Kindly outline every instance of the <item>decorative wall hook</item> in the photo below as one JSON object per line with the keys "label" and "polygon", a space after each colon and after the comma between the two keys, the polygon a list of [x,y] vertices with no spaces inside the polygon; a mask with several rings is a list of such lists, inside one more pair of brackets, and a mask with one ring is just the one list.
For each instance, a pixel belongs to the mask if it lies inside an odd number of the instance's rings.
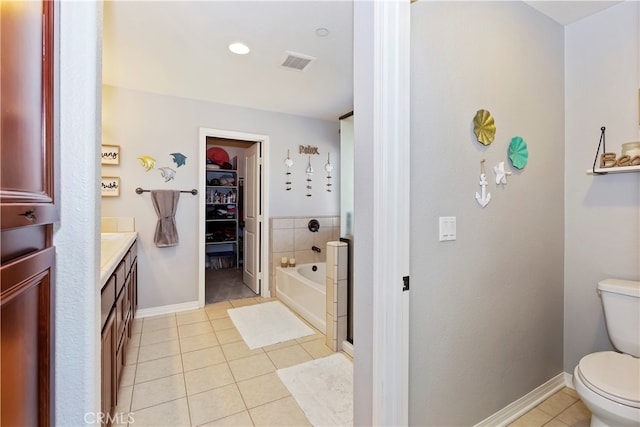
{"label": "decorative wall hook", "polygon": [[307,192],[306,196],[310,197],[312,196],[311,191],[312,187],[311,184],[312,180],[311,178],[313,174],[313,168],[311,164],[311,157],[309,154],[309,158],[307,167],[305,172],[307,176],[306,180],[307,182],[306,189],[307,187]]}
{"label": "decorative wall hook", "polygon": [[480,175],[479,184],[481,187],[481,195],[477,192],[475,193],[475,197],[477,201],[483,208],[487,206],[491,199],[491,194],[486,191],[487,184],[485,166],[484,166],[486,159],[482,159],[480,163],[481,165],[481,171]]}
{"label": "decorative wall hook", "polygon": [[331,192],[332,191],[331,186],[332,186],[331,179],[331,172],[333,169],[333,167],[330,162],[330,153],[328,153],[327,158],[327,163],[326,163],[324,168],[327,173],[327,192]]}
{"label": "decorative wall hook", "polygon": [[292,185],[291,177],[291,173],[290,169],[293,164],[293,162],[291,158],[290,157],[290,151],[288,148],[287,153],[287,157],[284,162],[284,163],[286,167],[286,180],[285,185],[286,183],[286,190],[289,191],[291,190],[291,183]]}

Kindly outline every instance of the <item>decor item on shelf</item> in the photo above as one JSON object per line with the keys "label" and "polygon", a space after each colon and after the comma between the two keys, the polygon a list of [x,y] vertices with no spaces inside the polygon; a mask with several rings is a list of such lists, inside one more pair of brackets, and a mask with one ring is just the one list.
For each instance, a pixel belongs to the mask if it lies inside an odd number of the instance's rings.
{"label": "decor item on shelf", "polygon": [[494,166],[494,172],[496,176],[496,184],[499,185],[501,184],[506,185],[507,183],[507,176],[513,175],[512,174],[512,172],[505,169],[505,162],[500,162],[498,165]]}
{"label": "decor item on shelf", "polygon": [[[627,172],[624,168],[640,166],[640,142],[631,142],[622,144],[622,153],[620,157],[617,157],[617,154],[613,152],[607,152],[606,149],[605,133],[606,129],[603,125],[601,128],[601,135],[592,167],[590,172],[594,174],[605,174],[609,172],[596,171],[596,163],[600,157],[599,169],[620,168],[624,169],[616,169],[617,172]],[[600,147],[602,147],[602,153],[599,157]]]}
{"label": "decor item on shelf", "polygon": [[228,153],[223,149],[219,147],[215,146],[207,149],[206,156],[211,163],[219,166],[223,169],[232,169],[232,165],[230,163],[230,159]]}
{"label": "decor item on shelf", "polygon": [[120,177],[114,176],[101,176],[101,197],[118,197],[120,194]]}
{"label": "decor item on shelf", "polygon": [[175,152],[177,153],[173,153],[169,154],[173,157],[173,161],[176,163],[177,167],[179,167],[185,165],[187,157],[181,153],[179,153]]}
{"label": "decor item on shelf", "polygon": [[478,141],[484,145],[490,145],[493,141],[495,136],[496,128],[494,121],[494,119],[489,111],[482,109],[477,111],[473,121],[474,123],[474,132]]}
{"label": "decor item on shelf", "polygon": [[106,165],[120,165],[120,145],[115,145],[101,144],[101,164]]}
{"label": "decor item on shelf", "polygon": [[292,187],[291,186],[292,182],[291,181],[291,173],[290,169],[293,165],[293,161],[290,157],[290,151],[288,148],[287,153],[287,157],[284,162],[284,163],[286,167],[286,183],[285,181],[287,191],[290,191]]}
{"label": "decor item on shelf", "polygon": [[312,196],[311,191],[312,187],[311,184],[312,180],[311,178],[313,174],[313,169],[311,163],[310,156],[309,154],[308,165],[305,172],[307,176],[306,181],[307,181],[307,185],[306,186],[307,192],[306,196],[310,197]]}
{"label": "decor item on shelf", "polygon": [[172,169],[169,167],[160,167],[158,169],[163,177],[165,182],[167,182],[174,179],[175,177],[176,171]]}
{"label": "decor item on shelf", "polygon": [[483,208],[487,206],[491,199],[491,194],[486,190],[487,184],[486,174],[485,167],[485,163],[486,159],[482,159],[480,163],[481,167],[480,166],[481,171],[480,175],[479,184],[481,187],[481,195],[477,192],[475,193],[475,197],[477,201]]}
{"label": "decor item on shelf", "polygon": [[327,173],[327,192],[331,192],[331,185],[332,187],[331,180],[331,172],[333,169],[333,167],[330,162],[330,153],[328,153],[327,158],[327,163],[326,163],[324,168]]}
{"label": "decor item on shelf", "polygon": [[622,143],[622,155],[627,155],[633,158],[640,156],[640,141],[624,143]]}
{"label": "decor item on shelf", "polygon": [[156,160],[152,157],[147,155],[143,155],[143,156],[138,157],[142,166],[144,167],[147,172],[152,169],[155,168],[155,164]]}
{"label": "decor item on shelf", "polygon": [[526,142],[519,136],[517,136],[512,138],[508,151],[510,160],[511,160],[513,166],[519,169],[523,169],[526,165],[528,161],[528,150]]}

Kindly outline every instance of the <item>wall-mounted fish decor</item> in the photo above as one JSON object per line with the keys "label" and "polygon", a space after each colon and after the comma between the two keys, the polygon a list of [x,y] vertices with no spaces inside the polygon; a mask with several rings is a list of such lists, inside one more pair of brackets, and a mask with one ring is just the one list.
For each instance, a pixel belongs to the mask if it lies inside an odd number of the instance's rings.
{"label": "wall-mounted fish decor", "polygon": [[181,153],[173,153],[169,154],[173,157],[173,161],[176,163],[177,167],[179,167],[186,164],[186,159],[187,157]]}
{"label": "wall-mounted fish decor", "polygon": [[142,166],[144,167],[147,172],[152,169],[155,168],[155,164],[156,160],[153,157],[144,155],[146,156],[141,156],[137,158],[140,160]]}
{"label": "wall-mounted fish decor", "polygon": [[172,169],[169,167],[161,167],[157,169],[160,171],[160,172],[165,181],[166,182],[167,182],[175,178],[176,171]]}

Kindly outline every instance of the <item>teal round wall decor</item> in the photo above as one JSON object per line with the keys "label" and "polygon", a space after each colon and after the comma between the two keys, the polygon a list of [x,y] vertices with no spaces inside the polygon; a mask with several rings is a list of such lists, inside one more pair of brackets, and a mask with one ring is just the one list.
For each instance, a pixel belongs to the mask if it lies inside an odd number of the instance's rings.
{"label": "teal round wall decor", "polygon": [[528,161],[528,150],[526,142],[524,141],[522,137],[517,136],[512,138],[508,151],[510,160],[511,160],[513,166],[519,169],[523,169],[526,165]]}

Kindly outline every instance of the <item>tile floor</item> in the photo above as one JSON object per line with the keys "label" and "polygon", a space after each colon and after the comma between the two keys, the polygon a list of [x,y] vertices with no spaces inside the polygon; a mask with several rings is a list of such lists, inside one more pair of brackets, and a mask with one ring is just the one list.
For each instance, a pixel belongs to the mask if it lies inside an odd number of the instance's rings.
{"label": "tile floor", "polygon": [[[250,351],[227,315],[227,309],[247,305],[267,302],[273,300],[254,297],[207,305],[204,309],[134,320],[132,338],[127,349],[116,414],[126,414],[118,419],[132,421],[129,426],[310,426],[303,412],[275,373],[276,369],[283,368],[330,355],[332,351],[325,345],[325,336],[310,325],[316,331],[315,335]],[[565,387],[510,424],[509,427],[589,427],[591,414],[574,390]]]}
{"label": "tile floor", "polygon": [[[133,334],[126,352],[126,363],[120,385],[120,400],[115,414],[131,414],[129,418],[130,426],[197,426],[201,425],[248,426],[260,426],[309,425],[307,418],[276,374],[275,370],[333,354],[325,344],[325,336],[317,330],[314,335],[250,351],[226,313],[228,308],[271,301],[260,297],[254,297],[208,305],[203,309],[135,320],[133,326]],[[127,421],[128,416],[124,415],[119,419]]]}
{"label": "tile floor", "polygon": [[591,414],[588,408],[583,404],[575,390],[565,387],[510,424],[509,427],[565,427],[569,426],[574,427],[590,427],[590,422]]}

